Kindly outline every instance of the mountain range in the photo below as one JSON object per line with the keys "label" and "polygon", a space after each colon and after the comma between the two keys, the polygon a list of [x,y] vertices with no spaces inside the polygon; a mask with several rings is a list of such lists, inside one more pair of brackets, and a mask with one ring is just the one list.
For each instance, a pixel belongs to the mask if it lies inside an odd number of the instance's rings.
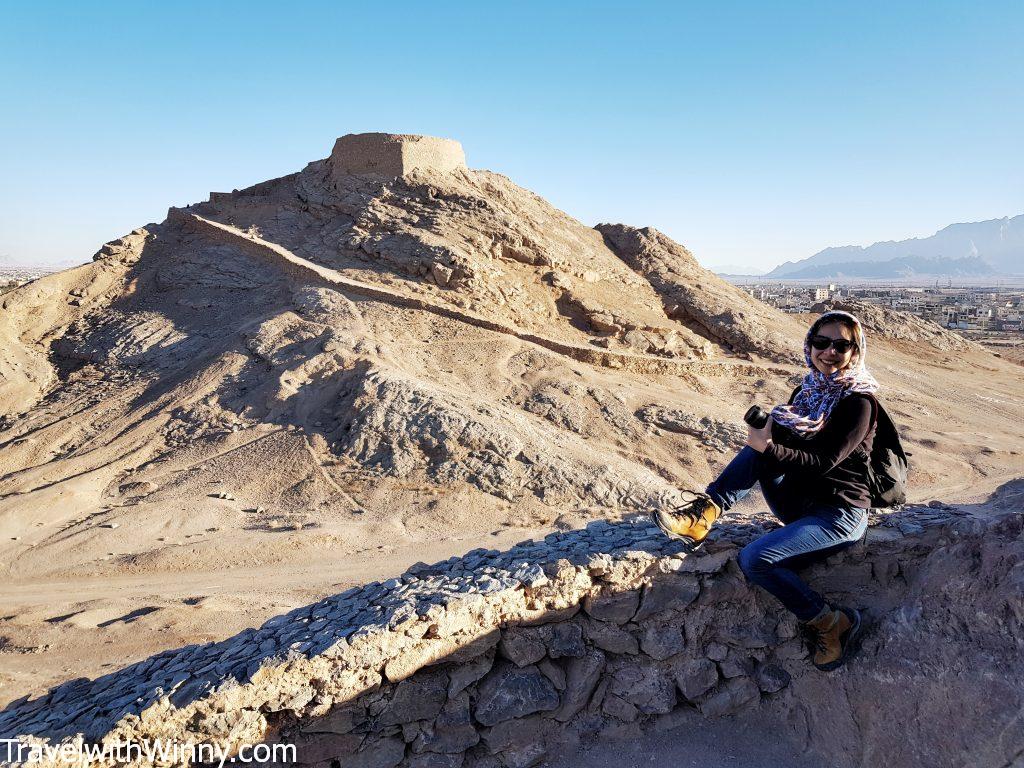
{"label": "mountain range", "polygon": [[1024,274],[1024,214],[979,222],[952,224],[925,238],[877,242],[867,247],[857,246],[829,247],[805,259],[785,262],[766,274],[767,278],[814,279],[833,279],[847,277],[871,278],[936,277],[1014,276]]}

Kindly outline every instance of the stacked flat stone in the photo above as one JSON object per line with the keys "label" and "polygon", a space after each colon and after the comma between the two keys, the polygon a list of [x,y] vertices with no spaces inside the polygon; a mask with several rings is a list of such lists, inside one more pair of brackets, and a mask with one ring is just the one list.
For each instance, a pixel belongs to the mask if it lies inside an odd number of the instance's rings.
{"label": "stacked flat stone", "polygon": [[[71,679],[38,699],[13,701],[0,716],[0,738],[29,737],[55,742],[80,735],[92,742],[108,744],[157,738],[236,745],[272,740],[296,744],[301,765],[373,768],[484,765],[527,766],[541,759],[551,741],[631,728],[684,707],[713,718],[755,706],[780,694],[807,665],[795,622],[767,597],[745,585],[734,559],[739,548],[771,524],[757,515],[743,522],[719,526],[701,552],[689,554],[644,519],[592,523],[582,530],[552,533],[538,541],[524,541],[506,551],[481,548],[433,565],[417,563],[399,577],[356,587],[274,618],[224,641],[169,650],[95,680]],[[980,531],[986,524],[957,509],[916,507],[874,521],[869,551],[859,546],[830,562],[831,592],[887,589],[900,575],[899,556],[908,549],[901,532]]]}

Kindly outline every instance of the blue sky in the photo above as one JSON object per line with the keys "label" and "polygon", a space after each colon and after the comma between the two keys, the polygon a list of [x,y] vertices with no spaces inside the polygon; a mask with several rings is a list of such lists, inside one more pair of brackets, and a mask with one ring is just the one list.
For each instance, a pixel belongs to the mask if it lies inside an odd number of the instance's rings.
{"label": "blue sky", "polygon": [[0,35],[0,261],[25,263],[86,262],[101,243],[166,215],[167,208],[294,171],[328,154],[337,135],[366,131],[419,133],[460,139],[470,166],[500,171],[589,225],[603,221],[655,226],[687,246],[706,265],[733,263],[769,268],[785,260],[804,258],[825,247],[927,235],[948,224],[1024,213],[1024,2],[1011,2],[470,3],[208,2],[4,3]]}

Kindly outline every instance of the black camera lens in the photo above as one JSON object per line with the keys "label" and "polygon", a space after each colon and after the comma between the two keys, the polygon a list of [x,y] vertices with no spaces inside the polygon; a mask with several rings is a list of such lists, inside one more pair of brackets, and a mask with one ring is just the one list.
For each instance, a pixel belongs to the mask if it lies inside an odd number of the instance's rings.
{"label": "black camera lens", "polygon": [[756,429],[762,429],[767,423],[770,414],[766,412],[760,407],[755,405],[748,409],[743,418],[745,422]]}

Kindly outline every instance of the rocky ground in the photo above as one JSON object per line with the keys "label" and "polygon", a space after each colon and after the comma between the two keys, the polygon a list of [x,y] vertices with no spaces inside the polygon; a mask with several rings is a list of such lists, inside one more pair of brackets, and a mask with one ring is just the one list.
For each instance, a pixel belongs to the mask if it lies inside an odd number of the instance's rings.
{"label": "rocky ground", "polygon": [[280,616],[223,642],[199,644],[163,653],[94,680],[82,678],[61,685],[44,698],[17,700],[0,715],[0,738],[25,734],[56,740],[80,733],[99,743],[164,739],[235,745],[269,740],[298,748],[294,764],[325,768],[339,764],[365,767],[497,765],[526,767],[548,757],[565,762],[568,746],[598,739],[646,740],[661,731],[736,714],[740,730],[774,721],[784,734],[769,753],[825,757],[832,766],[1011,765],[1024,754],[1024,733],[1019,726],[1024,676],[1019,660],[1024,614],[1022,580],[1024,485],[1016,481],[974,508],[936,505],[873,518],[866,542],[809,570],[808,579],[835,600],[862,609],[867,625],[860,655],[848,666],[827,675],[811,668],[794,619],[763,593],[746,586],[734,562],[737,550],[775,523],[756,514],[719,527],[703,552],[687,554],[643,518],[616,524],[598,521],[583,529],[520,543],[507,550],[479,550],[433,564],[418,563],[396,578],[352,589]]}
{"label": "rocky ground", "polygon": [[1019,334],[1006,334],[987,334],[983,337],[976,339],[979,344],[988,349],[996,356],[1024,366],[1024,338]]}
{"label": "rocky ground", "polygon": [[659,768],[664,765],[679,768],[816,768],[821,765],[819,759],[801,754],[800,748],[787,742],[779,729],[779,724],[764,720],[752,722],[750,718],[734,715],[712,720],[691,714],[637,738],[611,742],[601,741],[589,746],[563,747],[537,764],[539,768]]}
{"label": "rocky ground", "polygon": [[[783,402],[802,374],[799,342],[809,319],[783,315],[702,269],[686,250],[654,230],[615,225],[588,228],[498,174],[461,168],[441,173],[425,168],[395,179],[352,174],[323,159],[292,175],[186,207],[102,247],[92,263],[41,278],[0,297],[0,603],[0,703],[42,693],[77,676],[95,678],[187,645],[219,642],[344,589],[396,577],[417,561],[439,561],[478,548],[508,551],[517,542],[645,511],[713,478],[743,440],[739,417],[750,404]],[[913,460],[911,501],[980,502],[1002,484],[1024,474],[1018,438],[1024,411],[1018,364],[940,328],[882,310],[869,316],[869,363]]]}

